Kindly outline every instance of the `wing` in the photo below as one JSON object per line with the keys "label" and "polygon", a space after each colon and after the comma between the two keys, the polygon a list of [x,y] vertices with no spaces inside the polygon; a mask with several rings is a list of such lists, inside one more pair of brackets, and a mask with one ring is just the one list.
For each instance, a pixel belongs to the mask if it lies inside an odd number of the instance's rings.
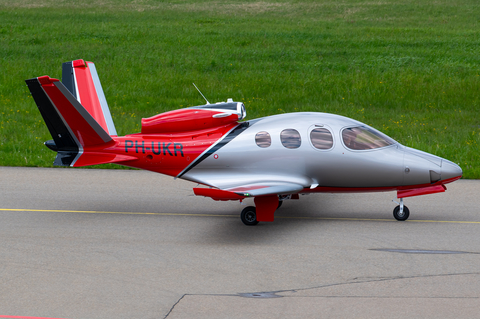
{"label": "wing", "polygon": [[215,200],[240,200],[247,197],[252,197],[272,195],[277,195],[294,194],[299,192],[305,188],[302,185],[293,183],[283,182],[259,182],[251,184],[234,186],[226,189],[210,188],[193,188],[195,195],[200,196],[210,197]]}

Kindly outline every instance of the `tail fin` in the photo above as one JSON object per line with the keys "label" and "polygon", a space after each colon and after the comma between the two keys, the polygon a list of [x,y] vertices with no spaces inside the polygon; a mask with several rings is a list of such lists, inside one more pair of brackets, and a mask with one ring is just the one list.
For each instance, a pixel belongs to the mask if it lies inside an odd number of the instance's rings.
{"label": "tail fin", "polygon": [[74,60],[74,61],[62,63],[62,82],[69,91],[100,125],[109,135],[117,135],[116,131],[108,105],[95,67],[94,63],[81,60]]}
{"label": "tail fin", "polygon": [[[114,144],[112,137],[97,122],[87,110],[83,107],[60,81],[46,76],[25,80],[54,140],[44,143],[51,149],[58,152],[54,165],[71,166],[78,166],[98,164],[115,161],[115,155],[95,156],[97,157],[89,161],[89,156],[82,156],[86,147],[92,149],[98,146],[106,147]],[[81,158],[83,159],[76,165],[74,164]]]}

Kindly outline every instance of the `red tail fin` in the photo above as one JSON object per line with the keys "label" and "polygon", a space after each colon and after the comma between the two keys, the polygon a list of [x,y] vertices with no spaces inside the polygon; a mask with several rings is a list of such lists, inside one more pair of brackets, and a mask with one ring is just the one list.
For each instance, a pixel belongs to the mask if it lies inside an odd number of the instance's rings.
{"label": "red tail fin", "polygon": [[52,103],[54,107],[70,129],[81,146],[85,147],[99,145],[112,141],[112,139],[109,135],[80,103],[79,103],[59,80],[51,78],[47,76],[37,78],[40,84]]}
{"label": "red tail fin", "polygon": [[75,60],[73,61],[63,63],[62,70],[62,82],[72,94],[109,135],[117,135],[116,130],[111,115],[94,63],[81,60]]}
{"label": "red tail fin", "polygon": [[[75,98],[59,80],[51,78],[47,76],[25,80],[54,140],[45,143],[51,149],[58,152],[54,165],[75,166],[91,165],[116,161],[116,157],[102,157],[97,155],[95,160],[86,150],[100,150],[115,144],[112,138],[96,121],[90,114]],[[93,160],[86,160],[90,157]],[[79,159],[78,164],[74,165]]]}

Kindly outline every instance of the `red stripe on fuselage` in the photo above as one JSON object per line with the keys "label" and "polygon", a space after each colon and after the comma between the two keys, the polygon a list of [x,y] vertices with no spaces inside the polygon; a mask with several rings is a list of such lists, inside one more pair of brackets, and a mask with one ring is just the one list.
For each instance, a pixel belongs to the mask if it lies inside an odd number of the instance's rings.
{"label": "red stripe on fuselage", "polygon": [[228,191],[233,192],[246,192],[258,189],[266,188],[270,186],[266,186],[256,185],[257,186],[243,187],[237,187],[228,189]]}

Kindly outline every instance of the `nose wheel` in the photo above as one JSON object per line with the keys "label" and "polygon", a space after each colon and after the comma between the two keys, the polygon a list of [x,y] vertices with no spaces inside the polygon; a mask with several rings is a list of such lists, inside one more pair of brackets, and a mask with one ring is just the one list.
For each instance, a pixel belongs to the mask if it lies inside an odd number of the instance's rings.
{"label": "nose wheel", "polygon": [[394,218],[399,221],[404,221],[408,219],[409,215],[409,211],[408,207],[403,204],[403,198],[401,198],[399,203],[395,201],[393,201],[399,204],[399,205],[394,208],[393,213]]}
{"label": "nose wheel", "polygon": [[258,224],[258,222],[256,218],[256,208],[253,206],[249,206],[245,208],[244,208],[241,213],[241,219],[244,224],[248,226],[253,226]]}

